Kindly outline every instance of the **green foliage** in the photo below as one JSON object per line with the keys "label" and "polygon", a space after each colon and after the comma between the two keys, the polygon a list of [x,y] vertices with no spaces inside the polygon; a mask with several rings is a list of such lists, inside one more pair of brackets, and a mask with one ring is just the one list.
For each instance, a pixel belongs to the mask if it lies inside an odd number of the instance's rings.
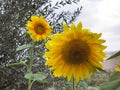
{"label": "green foliage", "polygon": [[117,52],[108,58],[107,60],[109,60],[117,57],[120,56],[120,51]]}
{"label": "green foliage", "polygon": [[[100,90],[120,90],[120,72],[115,72],[109,77],[109,81],[105,83],[100,84]],[[117,52],[108,58],[107,60],[109,60],[117,57],[120,56],[120,51]]]}
{"label": "green foliage", "polygon": [[24,77],[29,80],[31,80],[40,82],[44,82],[44,80],[47,76],[45,73],[41,72],[34,73],[30,72],[31,73],[26,73]]}
{"label": "green foliage", "polygon": [[115,80],[113,81],[101,84],[100,86],[100,90],[119,90],[120,86],[120,80]]}
{"label": "green foliage", "polygon": [[43,82],[43,80],[48,76],[44,73],[42,72],[38,72],[32,75],[34,76],[33,80],[36,81]]}
{"label": "green foliage", "polygon": [[120,72],[114,72],[110,77],[109,81],[112,81],[120,79]]}
{"label": "green foliage", "polygon": [[34,77],[32,72],[28,73],[26,73],[24,77],[27,79],[33,80],[33,76]]}
{"label": "green foliage", "polygon": [[102,72],[107,73],[108,73],[106,70],[99,68],[96,69],[100,71]]}
{"label": "green foliage", "polygon": [[111,75],[113,76],[110,76],[110,78],[108,82],[104,83],[103,82],[100,86],[100,90],[120,90],[120,72],[116,72]]}
{"label": "green foliage", "polygon": [[18,51],[32,47],[31,46],[31,44],[25,44],[16,48],[16,51]]}
{"label": "green foliage", "polygon": [[84,88],[86,90],[88,87],[88,82],[87,84],[86,80],[82,81],[80,81],[80,86]]}
{"label": "green foliage", "polygon": [[46,90],[56,90],[55,87],[51,87]]}
{"label": "green foliage", "polygon": [[13,66],[22,65],[26,65],[26,61],[20,61],[20,62],[9,64],[7,65],[9,66]]}

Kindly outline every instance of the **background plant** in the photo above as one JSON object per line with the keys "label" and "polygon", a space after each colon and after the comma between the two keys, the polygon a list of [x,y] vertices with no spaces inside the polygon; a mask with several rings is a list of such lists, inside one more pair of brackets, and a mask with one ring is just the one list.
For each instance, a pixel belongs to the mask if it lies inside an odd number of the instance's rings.
{"label": "background plant", "polygon": [[[108,82],[103,82],[105,83],[100,84],[100,90],[120,90],[120,72],[114,71],[115,72],[111,73],[110,78],[109,76]],[[120,51],[117,52],[109,57],[107,60],[112,60],[112,59],[117,57],[120,56]]]}
{"label": "background plant", "polygon": [[[1,40],[0,45],[0,79],[1,85],[0,83],[0,88],[4,90],[9,90],[14,89],[21,90],[25,89],[26,90],[26,88],[25,88],[27,84],[25,79],[24,78],[24,74],[26,71],[26,66],[20,65],[16,67],[8,67],[7,65],[11,63],[15,63],[21,61],[26,61],[26,63],[28,63],[27,60],[31,59],[29,57],[30,48],[27,48],[18,52],[16,52],[16,48],[20,46],[25,44],[29,44],[31,41],[32,40],[28,37],[30,36],[24,33],[26,32],[25,28],[24,28],[27,21],[30,17],[32,15],[38,15],[43,14],[50,24],[51,25],[53,26],[53,33],[60,32],[61,30],[61,23],[63,23],[63,21],[69,24],[70,23],[75,20],[78,15],[79,15],[81,10],[81,6],[76,9],[77,10],[73,12],[67,11],[63,11],[59,13],[56,13],[55,10],[58,10],[62,7],[69,4],[76,3],[76,5],[79,0],[64,0],[57,2],[54,6],[52,5],[50,0],[4,0],[0,1],[0,27],[2,27],[0,31],[1,34],[0,35]],[[34,47],[35,52],[38,52],[35,55],[36,58],[33,59],[35,59],[33,68],[34,72],[41,71],[45,72],[49,74],[51,73],[46,69],[46,68],[44,65],[44,60],[42,56],[42,54],[44,51],[45,50],[44,45],[44,41],[35,44],[35,49]],[[42,89],[47,86],[50,86],[54,83],[47,83],[45,87],[44,84],[36,83],[33,86],[34,90],[37,90]],[[49,75],[47,80],[52,81],[53,77],[51,80],[51,75]],[[56,82],[57,84],[57,79],[55,79]],[[41,51],[42,53],[39,52]]]}

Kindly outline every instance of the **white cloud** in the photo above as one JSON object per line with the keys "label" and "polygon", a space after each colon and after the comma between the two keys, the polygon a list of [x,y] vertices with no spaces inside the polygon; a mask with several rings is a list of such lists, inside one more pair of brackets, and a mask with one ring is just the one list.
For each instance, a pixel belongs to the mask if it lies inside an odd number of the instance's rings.
{"label": "white cloud", "polygon": [[102,38],[106,39],[106,44],[108,47],[106,50],[110,51],[115,50],[120,50],[120,41],[119,43],[120,37],[120,7],[119,9],[120,0],[81,0],[81,4],[83,5],[83,9],[81,15],[77,21],[82,20],[83,24],[83,27],[88,27],[92,30],[91,31],[102,33],[103,33],[103,34]]}

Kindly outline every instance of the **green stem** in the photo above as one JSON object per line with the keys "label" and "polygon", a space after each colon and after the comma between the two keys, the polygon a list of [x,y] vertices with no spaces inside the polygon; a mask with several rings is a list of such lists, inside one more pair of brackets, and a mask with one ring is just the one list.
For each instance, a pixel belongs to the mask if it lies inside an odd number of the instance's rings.
{"label": "green stem", "polygon": [[30,84],[29,85],[28,90],[31,90],[32,84],[35,82],[30,80]]}
{"label": "green stem", "polygon": [[[30,50],[30,60],[28,70],[29,73],[32,72],[32,68],[34,57],[34,42],[32,42],[32,46]],[[31,88],[31,84],[32,82],[29,78],[28,83],[28,90],[32,89]]]}
{"label": "green stem", "polygon": [[29,68],[29,72],[33,71],[32,70],[32,66],[34,58],[33,59],[34,53],[33,55],[34,51],[34,41],[32,44],[30,57],[30,61]]}
{"label": "green stem", "polygon": [[76,90],[74,89],[75,87],[75,83],[74,78],[73,76],[72,85],[72,90]]}
{"label": "green stem", "polygon": [[31,90],[31,80],[29,78],[28,83],[28,90]]}

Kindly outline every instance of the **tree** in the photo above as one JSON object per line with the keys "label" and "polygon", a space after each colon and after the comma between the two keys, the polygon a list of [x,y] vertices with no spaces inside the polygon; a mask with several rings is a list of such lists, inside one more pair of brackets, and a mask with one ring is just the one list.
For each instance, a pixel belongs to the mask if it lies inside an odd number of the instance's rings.
{"label": "tree", "polygon": [[[0,46],[0,81],[2,81],[0,85],[0,88],[5,90],[14,88],[18,90],[23,90],[27,84],[26,85],[26,81],[23,76],[23,75],[26,69],[23,66],[11,67],[6,66],[10,63],[11,63],[23,60],[29,59],[28,55],[29,49],[20,51],[21,52],[16,52],[16,48],[26,43],[30,43],[31,42],[31,38],[30,40],[29,35],[25,34],[26,30],[25,29],[25,25],[27,21],[30,17],[32,15],[38,15],[42,14],[47,20],[53,28],[53,33],[60,32],[62,31],[61,25],[63,22],[63,21],[69,24],[76,19],[76,18],[80,13],[82,7],[81,6],[79,7],[72,13],[69,11],[63,11],[59,13],[58,13],[55,11],[60,9],[59,8],[63,7],[66,5],[74,3],[78,4],[76,3],[80,0],[63,0],[58,2],[54,5],[51,4],[52,1],[48,0],[1,0],[0,3],[0,27],[2,27],[0,31],[0,41],[1,39]],[[36,54],[37,59],[36,57],[35,66],[33,66],[38,68],[33,70],[36,71],[43,71],[47,73],[49,73],[49,71],[45,69],[44,63],[44,59],[41,54]],[[34,48],[38,53],[40,49],[43,53],[45,49],[44,46],[44,42],[40,42],[43,44],[35,43],[39,46]],[[33,90],[38,90],[37,88]],[[40,89],[41,87],[42,86],[38,87]]]}

